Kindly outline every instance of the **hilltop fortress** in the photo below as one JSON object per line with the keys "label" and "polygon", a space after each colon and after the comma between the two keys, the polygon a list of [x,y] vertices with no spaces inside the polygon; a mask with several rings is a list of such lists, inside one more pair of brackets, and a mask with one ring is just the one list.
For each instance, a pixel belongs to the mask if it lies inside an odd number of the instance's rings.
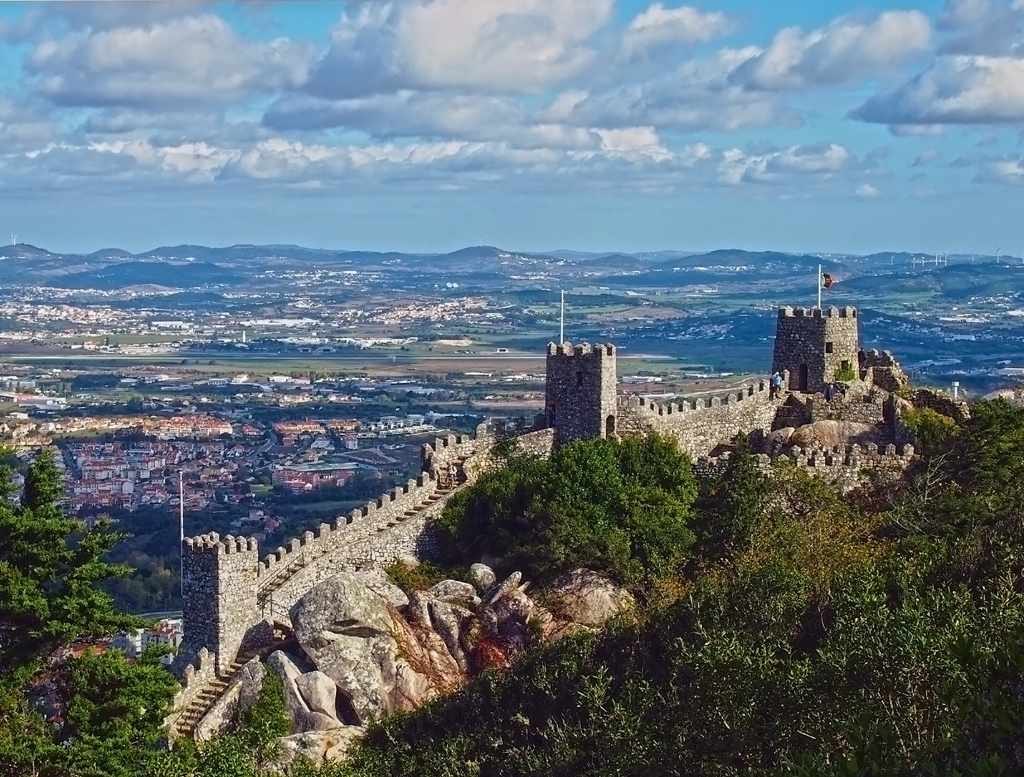
{"label": "hilltop fortress", "polygon": [[[525,451],[546,457],[556,446],[579,440],[659,433],[672,437],[689,454],[699,475],[708,475],[724,462],[715,456],[739,433],[747,436],[767,467],[772,458],[784,457],[848,488],[868,469],[903,469],[913,458],[912,436],[899,415],[904,402],[893,394],[907,379],[892,354],[860,350],[856,309],[822,309],[780,308],[772,369],[784,377],[784,388],[775,396],[767,379],[717,396],[663,405],[640,396],[618,394],[615,345],[551,344],[547,348],[545,409],[535,420],[533,431],[515,438]],[[212,535],[184,539],[183,548],[184,641],[176,665],[184,683],[169,723],[172,736],[194,736],[202,719],[224,715],[225,693],[243,662],[276,646],[290,630],[289,610],[315,586],[344,570],[380,569],[406,557],[429,558],[436,548],[431,526],[454,492],[441,484],[445,473],[455,463],[467,484],[495,465],[492,451],[499,439],[482,424],[473,436],[449,436],[423,446],[421,474],[369,504],[320,527],[260,558],[256,540]],[[824,445],[814,435],[824,429],[848,432],[846,441]],[[827,400],[821,391],[841,380],[842,390]]]}

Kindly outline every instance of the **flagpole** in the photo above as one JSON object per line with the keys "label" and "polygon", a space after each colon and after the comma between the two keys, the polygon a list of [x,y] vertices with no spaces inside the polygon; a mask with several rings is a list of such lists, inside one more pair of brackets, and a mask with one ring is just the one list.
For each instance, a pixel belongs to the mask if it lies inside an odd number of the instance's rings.
{"label": "flagpole", "polygon": [[184,500],[183,477],[183,471],[179,470],[179,544],[180,556],[179,579],[180,593],[183,598],[184,577],[183,576],[183,566],[184,524]]}
{"label": "flagpole", "polygon": [[559,345],[564,344],[565,341],[564,336],[564,327],[565,305],[565,299],[564,290],[561,291],[560,316],[560,336]]}
{"label": "flagpole", "polygon": [[817,280],[817,306],[820,311],[822,302],[822,267],[820,264],[818,267]]}

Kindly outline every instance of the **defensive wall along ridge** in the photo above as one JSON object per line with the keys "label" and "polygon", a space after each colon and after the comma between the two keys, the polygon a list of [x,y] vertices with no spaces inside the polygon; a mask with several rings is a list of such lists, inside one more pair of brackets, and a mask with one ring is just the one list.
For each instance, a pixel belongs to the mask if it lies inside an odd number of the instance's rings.
{"label": "defensive wall along ridge", "polygon": [[[173,733],[188,735],[226,687],[231,675],[250,657],[275,644],[275,631],[288,620],[289,609],[312,588],[345,569],[383,568],[404,557],[431,558],[437,547],[431,527],[457,489],[475,481],[493,463],[492,452],[497,439],[481,425],[473,436],[449,436],[422,447],[422,474],[361,507],[289,542],[260,560],[256,540],[211,534],[183,540],[184,641],[175,664],[183,683],[168,722]],[[553,430],[541,430],[522,436],[522,446],[534,453],[550,454],[554,439]],[[448,488],[442,478],[454,463],[463,476],[459,488]]]}
{"label": "defensive wall along ridge", "polygon": [[[472,436],[449,435],[423,447],[421,474],[361,508],[290,541],[261,560],[255,540],[211,535],[186,539],[183,544],[184,641],[176,665],[184,681],[170,723],[178,734],[191,734],[199,720],[226,690],[228,680],[244,660],[273,645],[293,605],[313,587],[344,569],[380,569],[404,557],[430,558],[437,550],[432,524],[454,493],[441,484],[453,463],[462,475],[462,484],[471,483],[495,464],[494,448],[499,439],[482,424]],[[774,398],[767,380],[707,398],[663,404],[638,396],[618,397],[616,346],[562,343],[548,345],[545,411],[537,418],[534,431],[515,438],[525,452],[548,457],[555,446],[581,439],[643,435],[653,431],[674,438],[693,461],[698,475],[710,475],[724,467],[727,460],[707,458],[741,432],[754,437],[768,435],[779,422],[788,427],[792,418],[835,412],[835,407],[817,408],[814,392],[854,365],[863,388],[870,391],[874,373],[886,381],[899,382],[902,372],[890,353],[859,352],[856,309],[850,308],[825,310],[779,309],[773,368],[784,376],[784,386],[801,393],[788,405],[786,391]],[[795,448],[775,455],[845,488],[857,482],[863,471],[905,467],[914,456],[913,446],[807,450]],[[882,404],[871,399],[844,411],[882,421]],[[895,442],[910,442],[906,435],[894,434]],[[761,464],[768,468],[772,457],[763,455]]]}

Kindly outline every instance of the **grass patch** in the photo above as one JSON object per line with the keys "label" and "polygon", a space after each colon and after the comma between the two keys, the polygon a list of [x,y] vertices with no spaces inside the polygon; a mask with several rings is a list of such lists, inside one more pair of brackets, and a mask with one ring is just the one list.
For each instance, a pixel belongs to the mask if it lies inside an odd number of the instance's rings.
{"label": "grass patch", "polygon": [[385,573],[392,582],[406,593],[410,595],[418,591],[426,591],[434,585],[445,580],[457,580],[466,581],[467,577],[466,571],[456,567],[451,567],[427,561],[422,562],[414,566],[403,561],[398,561],[385,569]]}

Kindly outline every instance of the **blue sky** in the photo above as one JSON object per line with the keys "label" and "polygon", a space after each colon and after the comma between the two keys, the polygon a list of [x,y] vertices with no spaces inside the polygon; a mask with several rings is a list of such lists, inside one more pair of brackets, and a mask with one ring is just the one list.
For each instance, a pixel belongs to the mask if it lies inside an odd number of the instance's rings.
{"label": "blue sky", "polygon": [[113,245],[139,250],[166,243],[298,243],[325,247],[441,251],[481,242],[525,250],[700,250],[722,247],[833,252],[891,250],[1024,253],[1024,0],[943,0],[906,4],[879,2],[638,2],[634,0],[379,0],[206,3],[180,2],[0,2],[0,233],[55,250],[86,251]]}

